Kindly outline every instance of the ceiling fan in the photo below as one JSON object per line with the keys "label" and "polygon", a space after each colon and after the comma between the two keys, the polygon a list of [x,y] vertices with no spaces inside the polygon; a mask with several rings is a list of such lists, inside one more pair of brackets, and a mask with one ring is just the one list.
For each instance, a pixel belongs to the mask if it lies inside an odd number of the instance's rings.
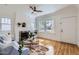
{"label": "ceiling fan", "polygon": [[32,8],[33,12],[31,13],[38,12],[44,12],[41,10],[39,10],[35,7],[37,6],[29,6],[31,10]]}

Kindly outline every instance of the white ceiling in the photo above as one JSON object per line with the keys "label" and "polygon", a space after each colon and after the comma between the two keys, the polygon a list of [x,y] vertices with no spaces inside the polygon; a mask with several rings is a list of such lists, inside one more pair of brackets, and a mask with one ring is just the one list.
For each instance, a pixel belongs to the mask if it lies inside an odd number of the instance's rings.
{"label": "white ceiling", "polygon": [[[26,5],[26,9],[25,7],[26,11],[26,14],[30,16],[30,15],[35,16],[45,15],[46,14],[53,13],[69,5],[67,4],[32,4],[28,5]],[[34,13],[33,14],[31,13],[32,11],[29,7],[30,5],[33,5],[37,7],[38,10],[42,10],[44,12]]]}
{"label": "white ceiling", "polygon": [[40,13],[37,13],[38,16],[47,14],[56,12],[57,11],[69,5],[65,4],[61,5],[63,4],[41,4],[43,5],[38,5],[38,9],[39,9],[44,11]]}
{"label": "white ceiling", "polygon": [[14,13],[19,13],[26,14],[28,16],[32,16],[30,15],[35,16],[45,15],[46,14],[55,12],[67,6],[69,5],[67,4],[35,4],[36,7],[37,5],[37,9],[44,11],[40,13],[33,13],[35,14],[30,13],[33,11],[28,7],[31,5],[35,5],[33,4],[13,4],[15,5],[11,4],[13,5],[8,4],[10,5],[6,4],[4,5],[0,5],[0,13],[4,13],[2,12],[7,13],[13,14]]}

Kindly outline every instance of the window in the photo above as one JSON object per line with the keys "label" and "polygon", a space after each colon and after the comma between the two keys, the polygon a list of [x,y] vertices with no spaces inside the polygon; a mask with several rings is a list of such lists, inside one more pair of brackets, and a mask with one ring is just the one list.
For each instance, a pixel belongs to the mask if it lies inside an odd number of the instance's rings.
{"label": "window", "polygon": [[46,19],[43,20],[39,19],[41,20],[37,20],[36,22],[36,24],[37,22],[36,27],[39,32],[53,32],[54,34],[54,20],[48,19],[44,20]]}
{"label": "window", "polygon": [[11,31],[11,19],[7,18],[1,18],[0,22],[1,20],[0,24],[1,22],[1,26],[0,27],[1,27],[1,31]]}
{"label": "window", "polygon": [[54,27],[53,28],[54,23],[53,25],[53,20],[48,20],[44,23],[46,23],[45,26],[47,28],[45,28],[47,32],[49,32],[53,31]]}

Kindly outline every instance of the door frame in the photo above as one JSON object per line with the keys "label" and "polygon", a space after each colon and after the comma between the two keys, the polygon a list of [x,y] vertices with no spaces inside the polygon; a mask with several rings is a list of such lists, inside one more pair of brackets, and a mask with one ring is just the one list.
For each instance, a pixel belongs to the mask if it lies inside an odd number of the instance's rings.
{"label": "door frame", "polygon": [[[62,19],[67,18],[75,17],[75,29],[76,27],[75,32],[76,32],[75,35],[75,40],[76,38],[75,43],[69,43],[72,44],[77,44],[77,16],[69,16],[65,17],[61,17],[60,20],[60,41],[64,42],[62,40],[62,32],[61,34],[62,26]],[[67,43],[67,42],[66,41],[66,43]]]}

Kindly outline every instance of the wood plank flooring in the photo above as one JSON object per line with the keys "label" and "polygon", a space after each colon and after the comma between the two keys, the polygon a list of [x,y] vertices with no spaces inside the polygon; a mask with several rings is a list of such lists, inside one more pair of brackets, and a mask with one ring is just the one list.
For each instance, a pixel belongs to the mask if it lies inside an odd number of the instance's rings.
{"label": "wood plank flooring", "polygon": [[[55,47],[54,48],[54,55],[79,55],[79,47],[77,45],[65,43],[57,41],[45,39],[39,38],[39,44],[42,44],[46,46],[46,45],[49,46]],[[53,53],[53,52],[52,51],[52,53]]]}

